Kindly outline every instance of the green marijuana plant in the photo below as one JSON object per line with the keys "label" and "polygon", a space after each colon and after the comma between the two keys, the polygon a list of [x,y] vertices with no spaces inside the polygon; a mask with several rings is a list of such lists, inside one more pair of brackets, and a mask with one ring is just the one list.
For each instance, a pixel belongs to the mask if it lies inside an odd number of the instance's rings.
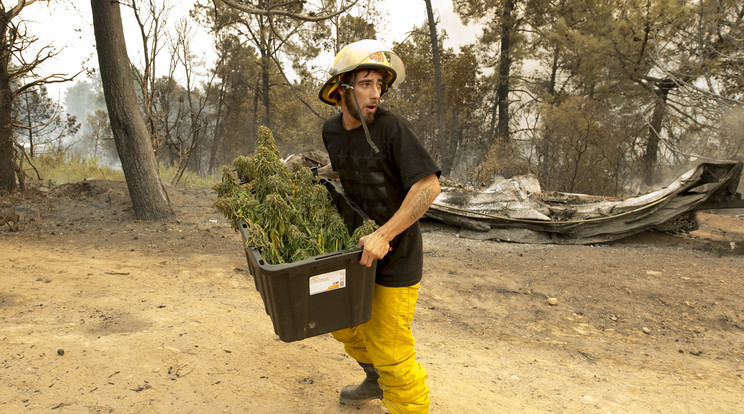
{"label": "green marijuana plant", "polygon": [[257,146],[251,157],[239,156],[232,161],[233,169],[226,166],[222,168],[222,181],[213,187],[219,196],[213,205],[230,220],[233,228],[237,230],[240,219],[247,223],[245,230],[245,248],[258,250],[268,264],[292,263],[309,257],[357,247],[360,238],[375,231],[379,226],[372,220],[367,220],[350,234],[350,230],[333,204],[328,190],[312,173],[310,169],[299,164],[294,164],[289,168],[282,162],[271,131],[265,127],[259,127]]}

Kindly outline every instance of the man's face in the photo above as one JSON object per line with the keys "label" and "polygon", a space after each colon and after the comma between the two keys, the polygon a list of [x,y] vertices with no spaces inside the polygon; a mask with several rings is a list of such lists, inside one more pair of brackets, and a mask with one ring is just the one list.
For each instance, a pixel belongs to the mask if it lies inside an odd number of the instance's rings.
{"label": "man's face", "polygon": [[[372,70],[364,69],[359,71],[354,75],[353,82],[354,89],[343,89],[341,92],[343,98],[342,105],[342,109],[345,115],[351,116],[357,123],[361,124],[361,120],[357,106],[357,100],[366,124],[370,124],[374,119],[378,106],[383,84],[383,77],[379,72]],[[354,96],[356,96],[356,102]]]}

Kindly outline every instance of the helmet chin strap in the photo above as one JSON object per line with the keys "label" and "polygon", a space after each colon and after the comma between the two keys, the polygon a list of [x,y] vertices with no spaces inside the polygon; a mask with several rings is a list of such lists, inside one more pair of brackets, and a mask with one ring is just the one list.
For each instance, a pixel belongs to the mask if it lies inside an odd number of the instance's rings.
{"label": "helmet chin strap", "polygon": [[356,83],[356,79],[357,73],[354,74],[354,79],[351,85],[343,83],[341,84],[347,91],[353,95],[354,99],[361,123],[362,124],[366,139],[368,143],[375,153],[375,154],[379,154],[381,152],[379,150],[372,140],[363,114],[357,98],[354,92],[354,86],[352,85]]}

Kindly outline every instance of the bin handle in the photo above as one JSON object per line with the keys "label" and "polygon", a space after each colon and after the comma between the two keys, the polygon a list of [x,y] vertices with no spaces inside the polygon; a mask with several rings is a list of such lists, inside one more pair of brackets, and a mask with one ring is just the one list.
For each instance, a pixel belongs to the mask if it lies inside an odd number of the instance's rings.
{"label": "bin handle", "polygon": [[340,251],[338,251],[330,253],[320,256],[315,256],[315,260],[319,260],[337,256],[342,254],[345,252],[342,250]]}

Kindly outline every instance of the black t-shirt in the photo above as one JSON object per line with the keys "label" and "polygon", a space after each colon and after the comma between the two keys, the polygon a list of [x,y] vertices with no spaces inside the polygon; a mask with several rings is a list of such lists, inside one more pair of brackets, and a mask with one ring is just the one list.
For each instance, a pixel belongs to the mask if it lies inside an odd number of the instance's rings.
{"label": "black t-shirt", "polygon": [[[323,139],[334,170],[339,174],[343,188],[362,210],[380,225],[385,224],[398,210],[411,186],[421,179],[432,174],[440,174],[441,170],[421,144],[410,123],[399,115],[380,108],[377,112],[375,119],[368,127],[371,139],[379,151],[377,154],[368,142],[362,126],[350,131],[345,130],[342,124],[341,113],[325,121],[323,128]],[[416,222],[389,242],[393,250],[377,263],[376,283],[390,287],[410,286],[419,282],[422,276],[423,258],[422,240],[419,223]]]}

